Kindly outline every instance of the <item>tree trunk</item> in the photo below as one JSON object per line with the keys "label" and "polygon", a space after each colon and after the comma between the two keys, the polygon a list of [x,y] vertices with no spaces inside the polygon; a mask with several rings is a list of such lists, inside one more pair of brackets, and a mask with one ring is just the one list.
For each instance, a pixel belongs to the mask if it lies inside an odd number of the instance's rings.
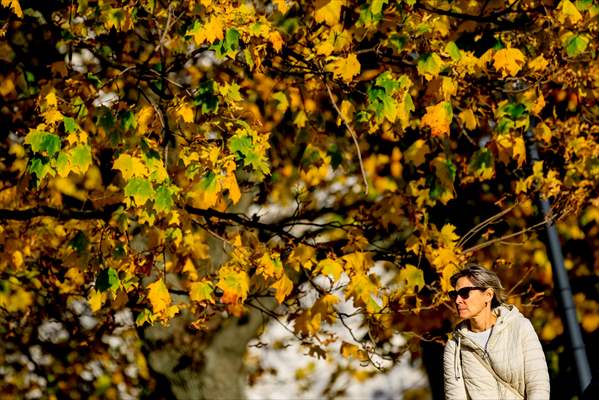
{"label": "tree trunk", "polygon": [[[152,398],[173,396],[178,399],[194,399],[198,400],[219,398],[234,399],[245,399],[246,373],[243,359],[249,341],[257,335],[265,319],[259,310],[251,310],[247,315],[241,318],[230,317],[222,320],[219,326],[209,334],[198,331],[190,327],[191,320],[187,315],[173,319],[168,327],[150,326],[140,332],[144,341],[144,351],[150,367],[158,383],[156,392],[150,394]],[[168,389],[163,385],[168,383]]]}

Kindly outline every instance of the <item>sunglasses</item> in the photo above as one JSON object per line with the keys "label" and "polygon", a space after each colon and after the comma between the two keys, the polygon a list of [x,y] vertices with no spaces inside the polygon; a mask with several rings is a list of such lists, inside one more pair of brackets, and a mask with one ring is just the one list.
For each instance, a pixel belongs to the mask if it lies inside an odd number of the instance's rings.
{"label": "sunglasses", "polygon": [[464,287],[456,291],[457,290],[453,290],[449,292],[448,291],[448,295],[451,300],[456,300],[459,295],[462,299],[468,299],[470,294],[471,289],[472,290],[479,290],[483,291],[487,289],[483,287],[478,287],[472,286],[474,287]]}

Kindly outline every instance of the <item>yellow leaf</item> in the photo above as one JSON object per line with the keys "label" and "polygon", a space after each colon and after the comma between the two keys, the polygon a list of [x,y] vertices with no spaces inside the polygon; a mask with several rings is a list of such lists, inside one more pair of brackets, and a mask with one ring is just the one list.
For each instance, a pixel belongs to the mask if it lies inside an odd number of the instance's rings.
{"label": "yellow leaf", "polygon": [[407,264],[400,272],[398,278],[399,282],[405,282],[408,293],[409,292],[415,293],[419,291],[424,287],[425,283],[424,278],[424,274],[423,270],[411,264]]}
{"label": "yellow leaf", "polygon": [[359,251],[352,253],[346,255],[341,258],[345,263],[346,269],[349,273],[353,274],[358,273],[363,273],[369,270],[373,263],[372,259],[364,252]]}
{"label": "yellow leaf", "polygon": [[356,345],[343,341],[340,348],[340,352],[342,356],[349,359],[354,358],[361,361],[366,361],[369,359],[367,353],[362,349]]}
{"label": "yellow leaf", "polygon": [[148,285],[148,298],[152,306],[154,313],[161,313],[166,311],[171,302],[171,298],[163,279],[160,279],[155,282]]}
{"label": "yellow leaf", "polygon": [[213,304],[215,303],[213,292],[213,286],[211,282],[204,280],[199,282],[194,282],[190,284],[190,300],[198,302],[207,301]]}
{"label": "yellow leaf", "polygon": [[194,115],[192,107],[188,104],[186,103],[182,103],[177,110],[177,114],[182,117],[183,121],[187,123],[192,123],[194,119]]}
{"label": "yellow leaf", "polygon": [[10,8],[14,13],[16,15],[21,18],[23,17],[23,13],[18,0],[2,0],[1,5],[2,3],[2,6]]}
{"label": "yellow leaf", "polygon": [[379,288],[371,281],[369,277],[363,274],[359,274],[352,277],[346,289],[346,298],[353,297],[355,306],[365,306],[368,312],[376,312],[380,310],[380,306],[375,299]]}
{"label": "yellow leaf", "polygon": [[204,40],[210,43],[212,43],[217,40],[222,40],[224,37],[224,29],[225,21],[223,17],[219,15],[212,15],[209,20],[206,24],[202,29],[204,38],[203,42]]}
{"label": "yellow leaf", "polygon": [[550,128],[543,122],[540,122],[533,130],[534,133],[537,138],[541,138],[545,143],[550,143],[553,136]]}
{"label": "yellow leaf", "polygon": [[349,54],[347,58],[338,58],[330,63],[326,67],[327,71],[333,72],[335,78],[340,78],[344,81],[350,83],[354,77],[359,74],[361,66],[358,60],[356,55],[352,53],[353,54]]}
{"label": "yellow leaf", "polygon": [[528,66],[531,70],[539,72],[545,70],[548,64],[548,62],[544,57],[542,54],[541,55],[530,61],[529,60]]}
{"label": "yellow leaf", "polygon": [[121,154],[115,161],[113,165],[113,169],[120,170],[122,175],[124,179],[128,181],[133,177],[146,177],[148,174],[148,170],[144,162],[140,159],[136,157],[125,154]]}
{"label": "yellow leaf", "polygon": [[283,14],[284,14],[288,11],[289,7],[286,3],[286,0],[273,0],[273,2],[277,7],[279,11]]}
{"label": "yellow leaf", "polygon": [[526,160],[526,148],[525,143],[522,137],[517,137],[514,139],[513,148],[513,156],[516,160],[518,165],[518,167],[522,167]]}
{"label": "yellow leaf", "polygon": [[294,120],[293,119],[293,124],[297,126],[298,128],[302,128],[306,126],[306,123],[308,119],[306,114],[304,110],[300,110],[297,114]]}
{"label": "yellow leaf", "polygon": [[494,68],[502,73],[502,78],[508,75],[513,76],[517,74],[524,64],[526,60],[525,56],[519,49],[511,48],[505,48],[496,52],[493,58],[494,64]]}
{"label": "yellow leaf", "polygon": [[54,109],[50,109],[52,110],[47,111],[42,114],[46,123],[49,124],[53,124],[58,121],[63,121],[64,117],[60,112]]}
{"label": "yellow leaf", "polygon": [[[340,109],[341,113],[346,120],[348,121],[352,121],[353,119],[354,105],[351,101],[343,100],[341,104]],[[338,118],[337,125],[339,126],[341,123],[340,118]]]}
{"label": "yellow leaf", "polygon": [[8,77],[4,78],[5,77],[0,76],[0,95],[5,97],[15,91],[15,87],[12,79]]}
{"label": "yellow leaf", "polygon": [[221,298],[221,302],[227,304],[236,304],[241,303],[246,299],[249,289],[249,276],[245,271],[241,271],[231,267],[222,267],[218,272],[219,279],[217,286],[223,291],[223,295]]}
{"label": "yellow leaf", "polygon": [[468,130],[474,130],[478,126],[478,122],[476,117],[471,109],[466,109],[461,112],[458,116],[460,120]]}
{"label": "yellow leaf", "polygon": [[106,293],[101,292],[94,289],[91,289],[88,301],[89,304],[92,312],[95,312],[99,310],[104,302],[106,301],[107,295]]}
{"label": "yellow leaf", "polygon": [[154,110],[152,106],[146,105],[138,112],[136,116],[137,132],[138,133],[143,135],[147,133],[148,127],[154,115]]}
{"label": "yellow leaf", "polygon": [[231,173],[225,177],[222,181],[222,185],[223,189],[229,189],[229,197],[233,203],[233,204],[237,204],[241,198],[241,194],[235,174]]}
{"label": "yellow leaf", "polygon": [[447,77],[443,77],[441,87],[444,100],[449,101],[451,97],[457,93],[457,83],[453,80],[452,79]]}
{"label": "yellow leaf", "polygon": [[321,23],[323,22],[330,26],[334,26],[339,22],[341,13],[341,7],[345,4],[345,0],[331,0],[320,8],[316,9],[315,14],[315,18],[316,22]]}
{"label": "yellow leaf", "polygon": [[576,7],[571,1],[567,0],[562,0],[558,6],[559,13],[558,14],[558,18],[559,22],[563,24],[567,19],[573,24],[574,24],[581,20],[582,16]]}
{"label": "yellow leaf", "polygon": [[455,245],[455,243],[459,238],[459,237],[455,232],[456,227],[454,225],[450,224],[445,224],[442,228],[440,234],[440,238],[443,243],[451,247]]}
{"label": "yellow leaf", "polygon": [[531,109],[531,111],[534,115],[538,115],[542,111],[546,104],[544,97],[541,93],[540,93],[537,99],[533,105]]}
{"label": "yellow leaf", "polygon": [[306,336],[312,336],[317,333],[320,329],[321,321],[321,314],[315,314],[313,315],[311,310],[304,310],[294,321],[294,330]]}
{"label": "yellow leaf", "polygon": [[451,103],[444,101],[432,106],[426,108],[427,111],[421,120],[422,125],[431,127],[431,134],[434,136],[441,136],[450,133],[450,124],[453,117],[453,113]]}
{"label": "yellow leaf", "polygon": [[51,90],[45,97],[46,106],[50,108],[58,106],[57,105],[57,99],[54,90]]}
{"label": "yellow leaf", "polygon": [[198,279],[198,275],[197,270],[195,266],[190,258],[187,258],[184,264],[182,271],[183,273],[188,275],[190,281],[195,281]]}
{"label": "yellow leaf", "polygon": [[430,149],[424,140],[418,138],[404,153],[406,161],[410,162],[417,167],[424,163],[426,154],[430,153]]}
{"label": "yellow leaf", "polygon": [[284,43],[283,39],[281,35],[278,31],[271,31],[269,34],[269,40],[272,44],[273,48],[277,53],[281,51]]}
{"label": "yellow leaf", "polygon": [[267,278],[279,278],[283,273],[283,267],[278,255],[276,255],[273,260],[270,254],[266,253],[258,260],[258,267],[256,273],[261,275]]}
{"label": "yellow leaf", "polygon": [[271,286],[273,288],[276,290],[275,294],[275,298],[281,305],[285,299],[292,291],[293,287],[293,283],[284,272],[280,279]]}
{"label": "yellow leaf", "polygon": [[22,252],[18,250],[12,253],[11,258],[11,260],[13,265],[17,270],[21,268],[24,264],[24,258]]}
{"label": "yellow leaf", "polygon": [[343,266],[338,261],[331,259],[327,258],[322,260],[318,263],[318,267],[321,273],[325,275],[331,275],[336,282],[339,279],[343,271]]}

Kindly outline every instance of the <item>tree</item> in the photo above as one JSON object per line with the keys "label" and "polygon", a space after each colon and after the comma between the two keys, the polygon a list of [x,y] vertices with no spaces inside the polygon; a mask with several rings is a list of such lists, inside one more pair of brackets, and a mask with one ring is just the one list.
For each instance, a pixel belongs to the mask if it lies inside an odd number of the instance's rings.
{"label": "tree", "polygon": [[[343,345],[342,355],[376,364],[375,355],[394,361],[408,349],[416,351],[420,340],[443,340],[446,327],[448,278],[469,259],[498,269],[512,290],[512,301],[525,308],[545,341],[558,347],[562,327],[553,309],[550,268],[538,230],[545,224],[534,203],[537,196],[549,197],[555,205],[552,217],[564,237],[584,329],[597,337],[597,253],[599,206],[597,202],[599,65],[596,61],[599,6],[593,1],[353,1],[349,0],[248,2],[120,0],[43,2],[2,0],[0,42],[2,154],[0,173],[0,287],[5,393],[21,393],[38,388],[53,394],[118,395],[118,390],[149,382],[145,393],[166,388],[155,379],[170,379],[171,395],[202,366],[184,351],[211,349],[206,343],[231,343],[225,326],[245,326],[247,340],[258,333],[260,313],[288,326],[314,356],[324,356],[333,337],[326,324],[358,317],[367,334]],[[121,326],[130,313],[138,329],[126,335],[147,338],[133,359],[98,340]],[[193,334],[168,336],[177,361],[170,371],[158,371],[161,362],[152,362],[152,343],[166,343],[152,326],[193,327]],[[543,161],[531,163],[526,151],[527,141],[537,141]],[[389,342],[397,331],[409,337],[409,346],[394,348]],[[354,316],[342,313],[337,306],[346,299],[358,310]],[[87,307],[93,312],[94,327],[81,328]],[[89,365],[100,365],[98,374],[84,377]],[[123,372],[134,364],[136,373]]]}

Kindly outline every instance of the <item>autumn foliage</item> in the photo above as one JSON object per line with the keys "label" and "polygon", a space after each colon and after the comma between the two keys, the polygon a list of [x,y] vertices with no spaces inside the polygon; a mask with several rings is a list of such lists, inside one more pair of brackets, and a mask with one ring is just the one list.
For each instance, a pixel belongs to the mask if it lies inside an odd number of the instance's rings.
{"label": "autumn foliage", "polygon": [[[197,331],[216,329],[215,318],[242,315],[256,307],[287,326],[313,353],[322,356],[334,338],[328,324],[357,317],[367,333],[342,346],[341,356],[374,363],[375,354],[393,361],[421,340],[443,340],[451,314],[446,304],[450,276],[469,259],[496,269],[512,290],[510,300],[523,308],[554,355],[553,373],[558,373],[561,326],[552,296],[551,270],[541,235],[545,221],[558,224],[584,331],[595,338],[599,327],[598,276],[599,76],[597,41],[599,6],[594,0],[436,1],[275,0],[271,2],[122,0],[50,1],[2,0],[0,11],[0,295],[2,391],[23,394],[40,383],[22,378],[27,372],[11,354],[24,354],[34,345],[51,357],[47,364],[37,363],[33,373],[46,378],[44,389],[58,395],[77,385],[81,371],[68,366],[84,347],[92,359],[113,359],[107,346],[93,344],[105,331],[114,329],[114,316],[124,309],[132,310],[136,325],[165,324],[181,314],[191,314]],[[68,343],[50,345],[39,338],[37,327],[49,320],[63,321],[73,333]],[[151,378],[140,353],[136,378],[115,372],[88,391],[100,395],[119,379],[133,386]],[[98,324],[82,331],[71,309],[74,303],[91,311]],[[554,207],[546,221],[535,204],[539,197],[550,199]],[[405,334],[410,346],[395,349],[390,340],[397,333]],[[357,309],[352,316],[339,311],[345,301]],[[277,307],[263,307],[260,298],[274,298]],[[538,160],[530,156],[533,142],[541,155]]]}

